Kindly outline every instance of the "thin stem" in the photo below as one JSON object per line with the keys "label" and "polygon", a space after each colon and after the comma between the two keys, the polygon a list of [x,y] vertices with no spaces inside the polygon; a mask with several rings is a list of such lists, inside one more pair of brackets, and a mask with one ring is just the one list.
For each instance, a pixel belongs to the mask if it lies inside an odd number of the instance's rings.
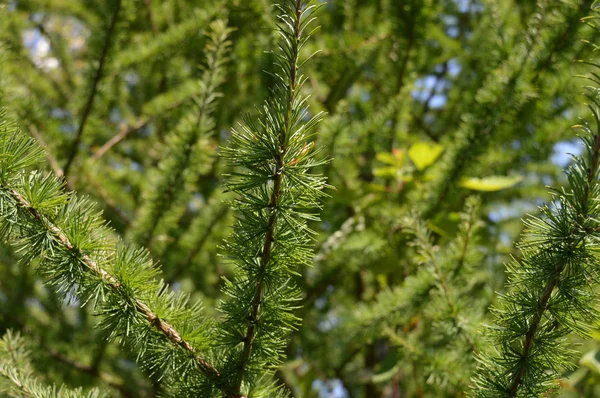
{"label": "thin stem", "polygon": [[24,396],[34,397],[35,395],[32,391],[23,384],[19,378],[20,374],[19,372],[19,375],[11,375],[3,373],[5,372],[0,372],[0,376],[2,376],[6,379],[14,384]]}
{"label": "thin stem", "polygon": [[128,397],[132,395],[125,384],[119,383],[113,375],[100,371],[91,365],[86,365],[76,360],[65,355],[51,347],[45,346],[44,348],[50,357],[82,373],[84,373],[99,379],[106,383],[111,387],[117,389],[123,396]]}
{"label": "thin stem", "polygon": [[457,317],[457,310],[449,290],[448,285],[440,268],[438,264],[434,262],[434,264],[438,278],[442,288],[442,292],[446,300],[450,310],[452,322],[457,329],[459,333],[463,336],[467,344],[473,353],[478,353],[478,349],[471,337],[465,330],[464,328],[460,327]]}
{"label": "thin stem", "polygon": [[456,265],[452,271],[452,276],[454,277],[458,275],[463,268],[466,258],[471,238],[472,231],[475,225],[474,215],[471,213],[467,222],[466,227],[464,234],[465,238],[461,247],[460,254]]}
{"label": "thin stem", "polygon": [[[112,148],[121,142],[131,134],[143,128],[155,119],[156,115],[143,115],[133,124],[121,126],[120,130],[100,147],[92,156],[94,161],[98,161],[103,156]],[[184,104],[188,99],[183,100],[174,102],[165,108],[163,112],[167,112],[175,109]]]}
{"label": "thin stem", "polygon": [[241,387],[243,380],[246,366],[249,361],[256,332],[256,327],[263,298],[264,272],[270,260],[274,239],[277,217],[277,210],[281,189],[284,166],[283,162],[284,156],[288,149],[286,145],[286,138],[289,134],[290,127],[297,87],[298,53],[298,45],[300,41],[300,30],[302,7],[302,0],[296,0],[295,9],[295,17],[293,31],[295,42],[290,46],[292,52],[290,56],[291,60],[289,73],[290,79],[287,96],[286,110],[284,117],[284,125],[279,134],[279,149],[275,156],[275,173],[273,179],[273,189],[268,206],[271,212],[268,221],[264,244],[262,249],[259,276],[255,284],[255,293],[253,298],[250,319],[243,345],[238,374],[234,388],[234,396],[241,397]]}
{"label": "thin stem", "polygon": [[33,124],[29,124],[28,129],[30,133],[36,140],[40,146],[44,149],[46,154],[46,158],[53,172],[57,178],[61,178],[63,174],[60,168],[56,159],[52,154],[47,144],[37,129]]}
{"label": "thin stem", "polygon": [[[145,226],[144,231],[135,230],[134,240],[140,245],[148,247],[152,241],[157,228],[163,216],[169,209],[178,192],[178,187],[183,181],[185,169],[193,153],[195,144],[198,138],[199,131],[204,119],[206,119],[205,111],[201,106],[197,119],[193,134],[189,134],[183,146],[183,151],[179,155],[185,159],[185,163],[180,168],[175,171],[174,175],[169,176],[172,182],[167,186],[163,183],[159,185],[158,191],[160,192],[160,200],[155,203],[156,209],[150,213],[151,221],[149,225]],[[204,94],[204,98],[209,98],[208,92]]]}
{"label": "thin stem", "polygon": [[123,140],[131,133],[139,130],[145,126],[149,123],[150,119],[145,117],[138,120],[134,125],[124,125],[120,128],[119,132],[112,137],[105,143],[93,154],[92,158],[96,161],[98,160],[107,152],[114,146]]}
{"label": "thin stem", "polygon": [[561,272],[558,272],[556,277],[549,281],[544,290],[538,304],[538,311],[535,315],[525,336],[522,357],[522,363],[517,373],[513,377],[510,387],[510,397],[516,397],[517,395],[518,389],[522,382],[526,368],[525,363],[527,360],[532,347],[535,335],[539,327],[543,314],[547,308],[547,304],[551,296],[553,290],[556,285],[557,279]]}
{"label": "thin stem", "polygon": [[65,164],[63,172],[64,177],[66,178],[77,153],[87,121],[91,112],[98,88],[100,82],[102,78],[105,64],[107,59],[113,36],[115,31],[118,18],[121,7],[121,0],[117,0],[103,46],[98,66],[95,72],[91,90],[82,113],[81,119],[75,139],[70,149],[66,164]]}
{"label": "thin stem", "polygon": [[183,262],[180,262],[172,273],[167,280],[168,283],[172,283],[182,274],[184,270],[188,268],[194,259],[196,257],[210,237],[212,232],[215,227],[224,216],[228,213],[229,209],[228,207],[223,207],[214,217],[206,228],[204,232],[194,247],[189,253]]}
{"label": "thin stem", "polygon": [[[47,21],[47,18],[44,18],[41,22],[35,25],[42,35],[44,35],[48,40],[51,48],[58,59],[62,67],[61,71],[68,87],[71,91],[74,87],[74,85],[71,68],[71,64],[67,58],[67,53],[64,48],[64,39],[60,37],[57,32],[58,38],[53,37],[53,35],[47,30],[45,25]],[[59,45],[58,41],[62,42]]]}

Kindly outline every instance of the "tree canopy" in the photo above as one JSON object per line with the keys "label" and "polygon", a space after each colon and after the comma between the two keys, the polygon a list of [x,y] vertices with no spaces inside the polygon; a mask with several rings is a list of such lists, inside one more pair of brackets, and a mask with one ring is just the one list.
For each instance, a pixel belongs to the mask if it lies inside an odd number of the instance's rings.
{"label": "tree canopy", "polygon": [[600,267],[600,85],[600,6],[591,0],[145,0],[16,0],[0,2],[0,336],[0,395],[42,397],[351,397],[593,397],[600,396],[600,335],[598,282]]}

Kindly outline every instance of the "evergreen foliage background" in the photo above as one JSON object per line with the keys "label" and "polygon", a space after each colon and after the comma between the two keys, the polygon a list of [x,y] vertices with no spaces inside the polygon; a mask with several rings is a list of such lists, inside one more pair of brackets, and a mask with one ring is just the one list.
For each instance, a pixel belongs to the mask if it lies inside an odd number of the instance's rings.
{"label": "evergreen foliage background", "polygon": [[280,1],[278,7],[266,0],[17,0],[0,3],[0,322],[0,395],[48,397],[154,396],[257,397],[479,397],[600,396],[600,325],[598,321],[598,153],[600,146],[597,8],[591,0],[378,0]]}

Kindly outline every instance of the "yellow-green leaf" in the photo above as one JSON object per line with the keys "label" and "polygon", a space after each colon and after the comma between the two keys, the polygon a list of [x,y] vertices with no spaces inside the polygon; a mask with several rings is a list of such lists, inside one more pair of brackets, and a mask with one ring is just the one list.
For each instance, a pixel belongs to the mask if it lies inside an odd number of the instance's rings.
{"label": "yellow-green leaf", "polygon": [[403,165],[405,154],[403,151],[396,149],[391,153],[387,152],[380,152],[376,154],[376,159],[384,163],[400,167]]}
{"label": "yellow-green leaf", "polygon": [[398,169],[395,167],[390,166],[390,167],[375,168],[373,171],[373,174],[378,177],[395,177]]}
{"label": "yellow-green leaf", "polygon": [[461,179],[459,186],[476,191],[487,191],[485,192],[497,191],[513,187],[524,179],[520,176],[490,176],[481,178],[473,177],[468,177]]}
{"label": "yellow-green leaf", "polygon": [[385,382],[391,379],[395,376],[397,375],[401,368],[401,365],[402,364],[398,363],[391,368],[383,372],[378,374],[374,374],[371,378],[372,383],[377,384]]}
{"label": "yellow-green leaf", "polygon": [[584,366],[590,369],[596,373],[600,375],[600,352],[597,350],[592,350],[585,354],[580,360],[580,365]]}
{"label": "yellow-green leaf", "polygon": [[387,152],[381,152],[376,154],[376,159],[381,162],[391,165],[396,165],[396,160],[392,154]]}
{"label": "yellow-green leaf", "polygon": [[411,160],[415,165],[418,170],[422,170],[433,164],[443,152],[443,147],[439,144],[423,142],[418,142],[413,144],[408,151],[408,155]]}
{"label": "yellow-green leaf", "polygon": [[375,192],[386,192],[387,188],[385,185],[381,184],[376,184],[372,183],[374,184],[369,184],[370,191]]}

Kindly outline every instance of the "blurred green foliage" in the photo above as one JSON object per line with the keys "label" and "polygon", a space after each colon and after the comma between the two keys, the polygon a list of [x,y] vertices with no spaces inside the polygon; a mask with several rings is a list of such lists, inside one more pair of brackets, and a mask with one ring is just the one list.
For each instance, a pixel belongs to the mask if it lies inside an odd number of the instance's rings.
{"label": "blurred green foliage", "polygon": [[[302,297],[294,313],[303,321],[290,335],[284,363],[276,369],[275,377],[297,397],[455,397],[467,392],[475,365],[466,336],[476,336],[505,282],[505,263],[519,254],[513,244],[522,231],[521,217],[551,199],[545,187],[565,184],[561,169],[568,161],[567,152],[581,151],[570,128],[584,112],[580,81],[572,77],[589,71],[573,60],[594,58],[589,42],[598,43],[598,32],[579,22],[590,10],[592,0],[328,0],[317,13],[319,29],[301,50],[300,59],[316,54],[302,67],[307,80],[301,92],[309,96],[310,116],[327,112],[314,141],[318,159],[333,159],[316,167],[336,189],[327,191],[320,221],[308,221],[318,234],[312,266],[301,264],[295,279]],[[118,236],[135,245],[145,246],[174,290],[190,294],[192,301],[202,300],[207,318],[218,319],[223,278],[232,279],[234,268],[220,247],[237,215],[228,209],[223,175],[231,171],[219,155],[245,114],[252,118],[275,85],[276,10],[268,0],[16,0],[0,2],[0,107],[46,150],[48,171],[65,178],[67,188],[93,199]],[[73,296],[67,301],[42,284],[44,279],[9,246],[0,245],[0,336],[10,329],[19,332],[31,352],[27,365],[38,378],[71,388],[99,387],[114,396],[153,397],[168,390],[161,379],[137,367],[136,352],[105,341],[96,317]],[[600,395],[599,332],[578,348],[579,369],[562,375],[560,397],[594,397]],[[447,317],[448,296],[456,300],[456,311]],[[446,295],[438,287],[444,278],[454,290]],[[580,344],[581,338],[569,336],[569,341]]]}

